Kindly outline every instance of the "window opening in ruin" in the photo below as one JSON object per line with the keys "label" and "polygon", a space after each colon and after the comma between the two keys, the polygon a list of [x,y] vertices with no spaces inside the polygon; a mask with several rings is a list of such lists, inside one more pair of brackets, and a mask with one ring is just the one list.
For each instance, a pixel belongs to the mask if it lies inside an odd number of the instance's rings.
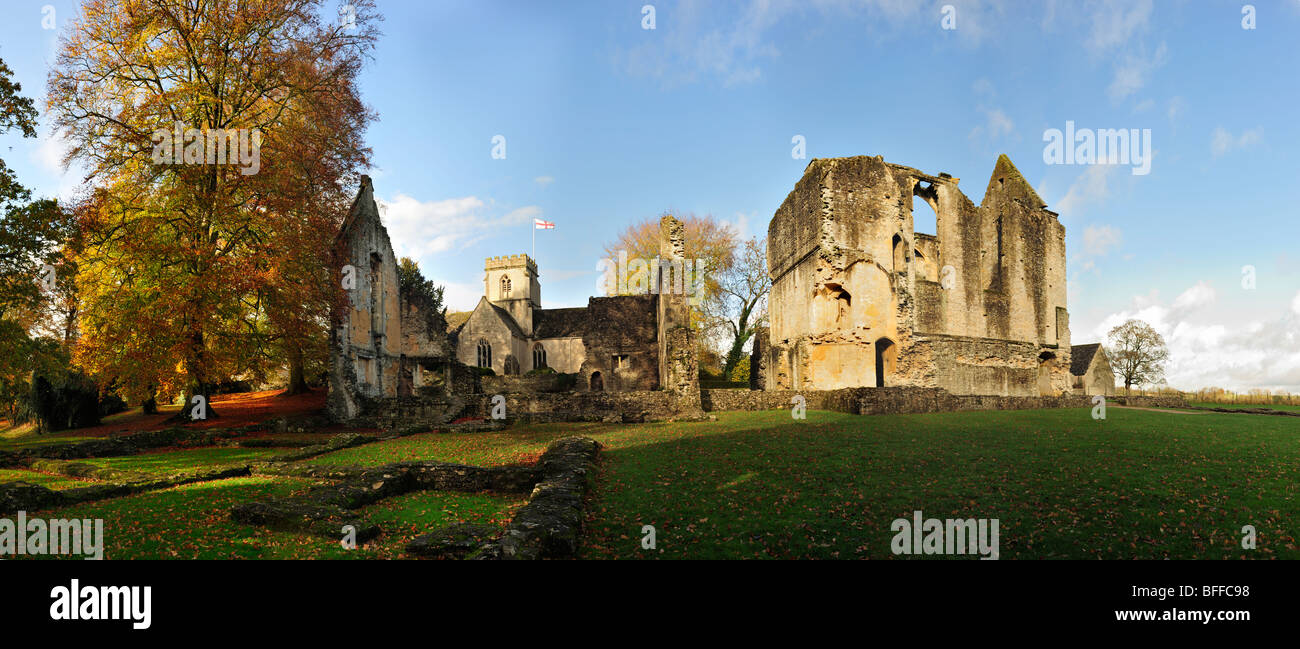
{"label": "window opening in ruin", "polygon": [[893,236],[892,245],[893,271],[898,272],[905,269],[905,256],[903,244],[901,236],[897,234]]}
{"label": "window opening in ruin", "polygon": [[546,350],[541,343],[536,343],[533,348],[533,368],[536,369],[548,367],[547,362]]}
{"label": "window opening in ruin", "polygon": [[599,371],[594,371],[590,377],[590,391],[603,391],[603,379]]}
{"label": "window opening in ruin", "polygon": [[491,368],[492,364],[492,352],[490,344],[484,340],[480,340],[478,343],[478,347],[477,366],[481,368]]}
{"label": "window opening in ruin", "polygon": [[937,203],[937,190],[929,183],[922,182],[915,186],[913,192],[914,197],[912,211],[913,232],[935,235],[939,234],[937,224],[938,218],[934,207]]}
{"label": "window opening in ruin", "polygon": [[891,340],[883,337],[875,341],[875,363],[876,387],[886,387],[886,377],[892,376],[896,370],[897,354],[897,345]]}
{"label": "window opening in ruin", "polygon": [[511,293],[511,280],[506,276],[502,276],[500,283],[500,292],[502,299],[509,298]]}
{"label": "window opening in ruin", "polygon": [[504,374],[512,376],[516,376],[520,374],[520,367],[516,358],[512,355],[508,355],[504,361]]}
{"label": "window opening in ruin", "polygon": [[616,354],[612,356],[612,367],[617,370],[622,370],[627,368],[629,364],[629,356],[625,354]]}

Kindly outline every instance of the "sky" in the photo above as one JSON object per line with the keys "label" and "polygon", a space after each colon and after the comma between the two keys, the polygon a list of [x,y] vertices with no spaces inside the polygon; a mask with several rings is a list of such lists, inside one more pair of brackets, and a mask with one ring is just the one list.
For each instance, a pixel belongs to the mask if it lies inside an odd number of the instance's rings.
{"label": "sky", "polygon": [[[772,215],[813,158],[865,155],[959,178],[966,195],[978,204],[998,154],[1006,153],[1066,226],[1072,342],[1102,342],[1110,328],[1131,317],[1147,321],[1165,337],[1171,353],[1166,375],[1173,388],[1300,389],[1300,122],[1300,76],[1290,72],[1300,58],[1300,0],[1243,3],[1214,1],[782,0],[719,2],[466,2],[379,0],[383,35],[361,80],[363,98],[380,116],[365,136],[374,153],[373,185],[397,253],[416,258],[427,277],[445,286],[451,310],[471,309],[483,291],[483,258],[536,251],[545,308],[581,306],[596,293],[597,261],[625,227],[664,213],[714,215],[746,237],[764,237]],[[28,95],[41,100],[59,29],[77,14],[77,3],[9,0],[0,32],[0,51]],[[1045,155],[1047,133],[1077,129],[1135,129],[1150,148],[1150,164],[1062,164]],[[37,140],[0,135],[0,153],[22,182],[44,196],[70,196],[82,176],[60,166],[62,141],[45,127]],[[533,218],[553,221],[555,230],[533,231]],[[495,136],[504,137],[504,158],[493,156]],[[796,157],[795,137],[802,136],[807,157]]]}

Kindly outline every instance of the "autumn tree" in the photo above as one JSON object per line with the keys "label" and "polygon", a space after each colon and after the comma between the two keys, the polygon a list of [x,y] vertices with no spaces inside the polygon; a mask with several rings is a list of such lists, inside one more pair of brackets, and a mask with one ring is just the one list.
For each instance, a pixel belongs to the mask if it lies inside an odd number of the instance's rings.
{"label": "autumn tree", "polygon": [[[51,356],[54,347],[29,336],[29,331],[38,320],[46,302],[43,289],[60,278],[59,274],[50,275],[48,271],[59,259],[58,246],[69,234],[70,221],[54,200],[33,198],[31,190],[21,185],[12,170],[0,158],[0,409],[12,418],[19,399],[27,392],[32,371],[45,364],[55,364]],[[22,88],[5,62],[0,59],[0,133],[16,130],[24,137],[36,138],[37,114],[33,100],[21,94]]]}
{"label": "autumn tree", "polygon": [[766,305],[771,283],[767,268],[766,255],[766,241],[752,238],[741,244],[732,264],[717,274],[717,298],[707,303],[710,326],[721,328],[729,341],[724,359],[723,374],[730,379],[742,359],[743,348],[757,330],[766,320]]}
{"label": "autumn tree", "polygon": [[1131,319],[1111,329],[1108,336],[1109,340],[1107,354],[1114,372],[1123,379],[1127,397],[1132,386],[1158,383],[1164,378],[1164,365],[1168,357],[1168,352],[1163,337],[1147,323],[1135,319]]}
{"label": "autumn tree", "polygon": [[374,44],[377,18],[371,0],[351,0],[346,20],[322,19],[322,0],[268,0],[257,2],[197,2],[190,0],[88,0],[62,36],[55,64],[49,76],[47,104],[55,125],[72,144],[66,161],[80,160],[89,170],[87,179],[104,193],[96,208],[79,223],[86,232],[85,251],[77,261],[84,300],[78,355],[88,366],[126,378],[136,392],[174,389],[190,403],[195,395],[209,396],[213,382],[240,372],[261,370],[274,356],[301,367],[303,352],[322,348],[324,318],[333,295],[327,253],[358,171],[369,162],[361,136],[374,115],[360,100],[356,79]]}

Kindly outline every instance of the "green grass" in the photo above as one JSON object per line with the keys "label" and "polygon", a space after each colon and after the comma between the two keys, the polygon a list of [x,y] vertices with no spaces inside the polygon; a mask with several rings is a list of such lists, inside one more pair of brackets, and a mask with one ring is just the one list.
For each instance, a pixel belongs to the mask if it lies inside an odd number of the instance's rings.
{"label": "green grass", "polygon": [[50,489],[59,490],[96,484],[94,480],[72,478],[64,476],[54,475],[19,469],[0,469],[0,483],[22,481],[43,486]]}
{"label": "green grass", "polygon": [[360,519],[378,524],[384,532],[376,541],[353,550],[344,550],[338,541],[275,531],[230,521],[229,511],[234,504],[300,493],[315,484],[311,481],[293,478],[248,477],[191,484],[165,490],[40,512],[43,518],[103,518],[104,522],[105,559],[252,559],[391,558],[403,556],[404,545],[417,535],[461,520],[502,526],[519,504],[519,498],[484,494],[422,492],[396,497],[359,511]]}
{"label": "green grass", "polygon": [[[1300,558],[1300,420],[1212,413],[1194,415],[1114,408],[1099,422],[1086,409],[998,411],[863,417],[811,410],[806,421],[793,421],[787,411],[719,414],[716,422],[613,425],[596,423],[532,425],[497,432],[424,434],[347,449],[306,461],[313,464],[372,465],[418,458],[489,466],[532,462],[555,438],[586,434],[605,445],[587,506],[581,555],[586,558],[892,558],[890,523],[920,509],[927,518],[997,518],[1002,558]],[[339,548],[337,542],[233,524],[227,516],[231,505],[306,489],[312,481],[261,477],[216,481],[66,508],[64,515],[105,518],[110,558],[382,558],[402,556],[401,547],[414,536],[462,520],[502,525],[524,499],[518,496],[424,492],[386,500],[358,513],[388,531],[379,540],[353,552]],[[242,464],[279,452],[275,449],[208,448],[89,461],[114,468],[161,473],[204,466]],[[1249,523],[1257,529],[1259,550],[1240,549],[1240,529]],[[641,525],[657,526],[657,550],[641,550]]]}
{"label": "green grass", "polygon": [[1194,403],[1190,405],[1201,407],[1236,409],[1253,408],[1259,408],[1297,412],[1300,412],[1300,405],[1272,404],[1244,404],[1200,402]]}
{"label": "green grass", "polygon": [[87,459],[78,461],[102,467],[128,471],[133,471],[155,475],[166,475],[183,471],[239,466],[267,459],[272,456],[284,452],[284,449],[268,448],[236,448],[215,447],[207,448],[153,452],[129,456]]}
{"label": "green grass", "polygon": [[[921,509],[927,518],[999,518],[1002,558],[1155,558],[1300,557],[1295,540],[1299,518],[1300,423],[1286,418],[1252,418],[1224,414],[1188,415],[1111,408],[1105,421],[1092,420],[1087,408],[864,417],[809,411],[807,421],[793,422],[785,412],[721,413],[718,424],[679,424],[676,434],[645,445],[615,446],[605,453],[588,513],[584,557],[745,558],[890,558],[891,522]],[[1242,525],[1256,526],[1260,548],[1252,553],[1240,548]],[[642,524],[657,526],[657,552],[640,549]]]}

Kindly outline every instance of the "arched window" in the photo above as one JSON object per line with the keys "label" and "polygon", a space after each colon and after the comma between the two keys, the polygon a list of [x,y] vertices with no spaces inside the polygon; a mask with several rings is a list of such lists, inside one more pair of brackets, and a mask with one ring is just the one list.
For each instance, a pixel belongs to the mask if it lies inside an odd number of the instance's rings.
{"label": "arched window", "polygon": [[503,299],[510,297],[511,291],[511,281],[508,276],[502,275],[500,283],[500,294]]}
{"label": "arched window", "polygon": [[546,351],[544,347],[541,343],[536,343],[533,348],[533,368],[538,369],[548,367],[547,362]]}
{"label": "arched window", "polygon": [[512,355],[508,355],[504,362],[504,374],[512,376],[516,376],[520,374],[520,367],[516,358]]}
{"label": "arched window", "polygon": [[492,352],[490,344],[485,340],[480,340],[478,343],[478,359],[477,366],[483,368],[491,368],[492,364]]}
{"label": "arched window", "polygon": [[596,371],[591,374],[589,386],[591,391],[600,392],[598,391],[603,391],[603,379],[600,372]]}
{"label": "arched window", "polygon": [[893,270],[896,272],[905,270],[905,250],[901,236],[896,234],[892,239],[892,248]]}

